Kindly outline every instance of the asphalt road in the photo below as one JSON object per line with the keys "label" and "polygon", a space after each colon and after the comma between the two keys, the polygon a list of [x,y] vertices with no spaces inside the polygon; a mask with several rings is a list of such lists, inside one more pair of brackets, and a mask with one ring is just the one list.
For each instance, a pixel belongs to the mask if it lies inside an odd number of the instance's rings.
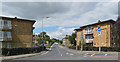
{"label": "asphalt road", "polygon": [[108,54],[100,53],[84,53],[80,52],[82,53],[78,53],[70,52],[72,51],[68,49],[57,44],[55,44],[51,49],[50,51],[47,51],[41,55],[29,57],[24,58],[14,59],[15,60],[118,60],[118,55],[109,53]]}

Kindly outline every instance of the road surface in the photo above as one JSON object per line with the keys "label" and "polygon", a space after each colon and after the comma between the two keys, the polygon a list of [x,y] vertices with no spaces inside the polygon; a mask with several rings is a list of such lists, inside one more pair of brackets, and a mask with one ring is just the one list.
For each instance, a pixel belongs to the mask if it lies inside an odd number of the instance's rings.
{"label": "road surface", "polygon": [[86,53],[82,52],[80,53],[70,52],[73,51],[69,49],[61,46],[57,44],[55,44],[51,49],[50,51],[46,51],[46,52],[40,55],[36,56],[22,58],[14,59],[15,60],[118,60],[118,55],[117,54],[113,54],[109,53],[108,54],[100,53]]}

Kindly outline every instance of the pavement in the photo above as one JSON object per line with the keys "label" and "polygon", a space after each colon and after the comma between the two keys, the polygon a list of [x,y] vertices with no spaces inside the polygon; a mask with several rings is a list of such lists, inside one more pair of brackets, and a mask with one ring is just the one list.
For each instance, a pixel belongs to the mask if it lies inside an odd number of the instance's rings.
{"label": "pavement", "polygon": [[98,54],[100,53],[109,54],[107,53],[112,54],[118,55],[118,52],[108,52],[100,51],[102,52],[94,51],[83,51],[71,49],[67,48],[69,47],[60,46],[59,47],[64,49],[65,50],[70,51],[68,52],[79,53],[98,53]]}
{"label": "pavement", "polygon": [[118,60],[118,53],[116,52],[103,52],[99,53],[98,51],[78,51],[70,49],[67,48],[59,45],[60,44],[57,44],[53,45],[53,46],[50,50],[39,55],[29,57],[19,58],[11,59],[14,60]]}
{"label": "pavement", "polygon": [[50,49],[51,51],[52,46],[53,48],[54,43],[51,47],[51,48],[47,48],[47,49],[38,53],[26,54],[19,55],[9,56],[4,56],[0,57],[0,60],[6,60],[17,59],[22,58],[35,56],[47,54]]}

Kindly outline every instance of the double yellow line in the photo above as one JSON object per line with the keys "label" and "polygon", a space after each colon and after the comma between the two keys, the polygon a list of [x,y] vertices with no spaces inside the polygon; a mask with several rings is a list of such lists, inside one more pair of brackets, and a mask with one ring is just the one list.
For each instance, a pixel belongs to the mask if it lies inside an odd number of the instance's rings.
{"label": "double yellow line", "polygon": [[48,53],[50,51],[48,51],[42,54],[40,55],[44,55]]}
{"label": "double yellow line", "polygon": [[[48,51],[42,54],[40,55],[44,55],[48,53],[50,51]],[[54,46],[54,45],[55,44],[51,45]],[[52,47],[51,46],[51,48],[52,48]]]}

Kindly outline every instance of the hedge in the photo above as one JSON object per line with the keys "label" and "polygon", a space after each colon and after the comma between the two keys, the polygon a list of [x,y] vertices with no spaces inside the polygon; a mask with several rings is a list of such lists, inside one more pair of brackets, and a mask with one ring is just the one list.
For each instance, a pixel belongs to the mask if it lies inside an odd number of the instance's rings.
{"label": "hedge", "polygon": [[[118,47],[101,47],[101,51],[113,51],[120,52],[120,48]],[[98,51],[99,49],[99,47],[83,47],[83,51]],[[68,47],[71,49],[76,49],[76,46],[70,46],[72,47]],[[82,47],[77,47],[78,50],[82,49],[80,48]]]}
{"label": "hedge", "polygon": [[35,53],[42,51],[46,49],[46,47],[41,47],[43,46],[39,47],[35,47],[25,48],[2,48],[2,55],[6,56],[17,55],[22,54]]}

